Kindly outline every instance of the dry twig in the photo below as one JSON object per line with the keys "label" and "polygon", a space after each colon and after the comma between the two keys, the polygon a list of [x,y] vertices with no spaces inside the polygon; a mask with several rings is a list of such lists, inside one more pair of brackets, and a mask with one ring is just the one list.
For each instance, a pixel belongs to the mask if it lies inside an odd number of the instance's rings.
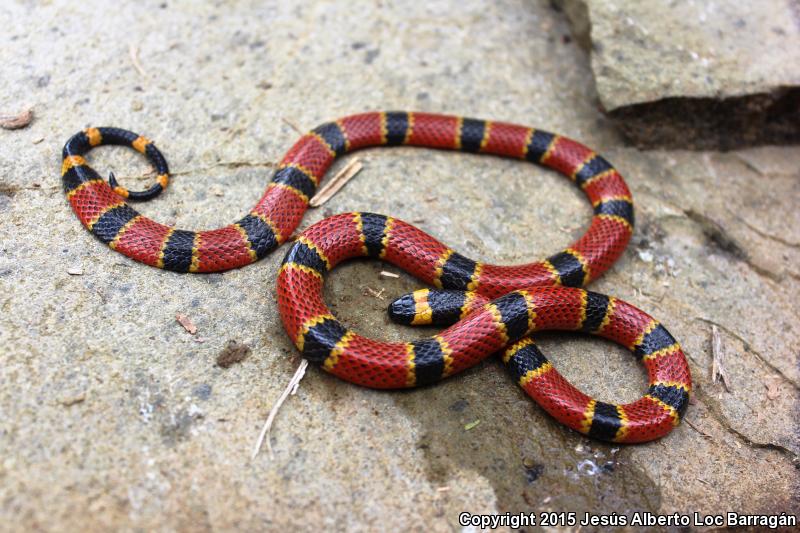
{"label": "dry twig", "polygon": [[316,193],[309,203],[310,207],[317,207],[325,203],[334,195],[351,179],[363,168],[359,158],[356,157],[351,160],[324,186]]}
{"label": "dry twig", "polygon": [[272,459],[274,455],[269,438],[269,433],[277,413],[289,395],[295,394],[308,366],[308,361],[304,358],[300,364],[294,375],[281,395],[270,411],[267,419],[258,438],[251,457],[254,460],[260,450],[265,439],[267,444],[267,448]]}
{"label": "dry twig", "polygon": [[690,427],[700,434],[702,437],[707,438],[713,438],[712,436],[708,434],[701,430],[692,423],[688,418],[684,418],[683,421],[687,423]]}
{"label": "dry twig", "polygon": [[391,278],[399,278],[400,276],[398,274],[386,271],[381,271],[380,274],[381,276]]}
{"label": "dry twig", "polygon": [[364,294],[369,295],[382,300],[386,300],[383,294],[385,290],[383,287],[380,291],[377,291],[369,286],[365,286],[363,290]]}
{"label": "dry twig", "polygon": [[727,392],[730,392],[727,375],[724,366],[724,353],[721,338],[718,329],[716,325],[712,325],[712,383],[722,382]]}
{"label": "dry twig", "polygon": [[147,75],[139,60],[138,53],[138,48],[131,43],[129,46],[129,55],[132,63],[134,67],[137,71],[142,77],[146,77]]}
{"label": "dry twig", "polygon": [[288,119],[284,117],[281,117],[281,120],[296,132],[301,135],[305,134],[304,133],[298,126]]}

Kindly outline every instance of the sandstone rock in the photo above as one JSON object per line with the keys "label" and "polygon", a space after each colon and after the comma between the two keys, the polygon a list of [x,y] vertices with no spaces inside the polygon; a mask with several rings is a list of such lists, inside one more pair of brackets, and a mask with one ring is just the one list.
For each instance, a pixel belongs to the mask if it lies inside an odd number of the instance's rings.
{"label": "sandstone rock", "polygon": [[800,3],[795,0],[684,2],[608,0],[558,0],[570,19],[579,42],[588,45],[599,99],[603,107],[618,123],[629,137],[644,146],[722,147],[727,148],[755,143],[800,142],[800,10]]}

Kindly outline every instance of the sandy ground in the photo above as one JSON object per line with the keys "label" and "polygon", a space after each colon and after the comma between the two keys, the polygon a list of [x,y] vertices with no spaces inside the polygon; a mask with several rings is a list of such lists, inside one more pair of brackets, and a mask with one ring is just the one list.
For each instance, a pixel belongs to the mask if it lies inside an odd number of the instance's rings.
{"label": "sandy ground", "polygon": [[[588,58],[570,39],[565,17],[542,2],[508,0],[490,3],[408,2],[219,2],[201,8],[192,3],[144,1],[110,8],[106,2],[13,2],[0,9],[1,114],[35,107],[32,125],[0,136],[0,530],[204,530],[296,528],[460,530],[458,513],[540,511],[613,512],[797,512],[798,297],[800,293],[799,151],[795,148],[765,147],[728,152],[638,150],[626,145],[598,110]],[[573,136],[607,156],[627,178],[637,206],[637,229],[624,258],[590,288],[623,298],[661,319],[686,348],[696,388],[686,421],[660,442],[623,448],[586,439],[553,421],[519,389],[494,359],[434,386],[404,393],[362,389],[311,368],[276,420],[271,442],[276,454],[249,458],[261,424],[300,362],[276,315],[275,280],[283,249],[254,265],[220,275],[180,275],[143,266],[107,249],[82,227],[63,197],[59,176],[61,146],[71,134],[89,125],[117,125],[153,138],[169,160],[175,178],[166,193],[139,208],[145,215],[191,229],[216,228],[238,218],[259,198],[275,164],[304,129],[346,114],[375,109],[414,109],[513,121]],[[342,210],[370,210],[414,222],[468,256],[504,265],[536,260],[559,250],[586,231],[591,211],[582,195],[561,177],[530,165],[486,157],[398,147],[360,152],[364,170],[327,204],[306,214],[302,227]],[[426,334],[390,324],[384,310],[391,298],[419,287],[411,277],[375,261],[337,268],[326,287],[326,299],[346,324],[384,339],[410,339]],[[645,389],[645,373],[623,348],[590,337],[548,334],[538,339],[561,373],[604,401],[632,401]],[[91,162],[102,174],[111,170],[132,189],[151,181],[145,160],[128,149],[104,148],[91,153]],[[711,330],[720,332],[729,388],[711,382]],[[229,340],[248,344],[249,358],[224,370],[214,362]],[[199,329],[191,336],[175,320],[176,312],[190,316]],[[141,72],[132,65],[130,46],[137,49]],[[386,269],[402,274],[396,280],[378,275]],[[383,289],[386,301],[369,294]]]}

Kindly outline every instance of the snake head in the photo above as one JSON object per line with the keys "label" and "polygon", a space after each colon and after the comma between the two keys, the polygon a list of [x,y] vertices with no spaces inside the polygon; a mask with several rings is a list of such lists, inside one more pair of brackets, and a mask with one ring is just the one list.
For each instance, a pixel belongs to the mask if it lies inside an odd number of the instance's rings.
{"label": "snake head", "polygon": [[389,305],[388,312],[392,322],[409,325],[427,325],[448,326],[453,324],[474,310],[488,302],[486,298],[470,291],[443,289],[422,289],[400,296]]}

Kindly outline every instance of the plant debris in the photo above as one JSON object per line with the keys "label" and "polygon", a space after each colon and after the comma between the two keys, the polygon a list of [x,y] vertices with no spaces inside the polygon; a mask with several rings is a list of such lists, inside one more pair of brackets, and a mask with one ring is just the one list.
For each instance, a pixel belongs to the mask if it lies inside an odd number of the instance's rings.
{"label": "plant debris", "polygon": [[258,438],[251,457],[253,460],[257,456],[265,439],[267,443],[267,448],[270,454],[271,459],[274,455],[269,438],[269,433],[275,418],[279,410],[289,395],[295,395],[308,365],[308,360],[303,359],[293,376],[277,401],[272,408]]}
{"label": "plant debris", "polygon": [[63,406],[68,407],[80,403],[84,402],[86,398],[86,392],[81,392],[76,395],[62,398],[59,401]]}
{"label": "plant debris", "polygon": [[368,286],[364,286],[363,293],[363,294],[372,296],[379,299],[384,300],[385,300],[385,298],[383,294],[385,290],[383,287],[380,291],[378,291]]}
{"label": "plant debris", "polygon": [[464,425],[464,430],[468,431],[473,429],[479,425],[481,421],[479,420],[481,419],[475,419],[477,420],[471,422]]}
{"label": "plant debris", "polygon": [[712,325],[712,372],[711,370],[712,383],[721,382],[725,388],[727,392],[731,392],[727,381],[729,381],[724,366],[725,355],[723,350],[721,338],[718,329],[716,325]]}
{"label": "plant debris", "polygon": [[768,400],[772,401],[776,399],[780,396],[781,392],[780,382],[780,378],[775,377],[771,381],[764,382],[764,386],[768,389],[766,395]]}
{"label": "plant debris", "polygon": [[190,334],[193,335],[197,333],[197,328],[193,321],[185,314],[179,313],[175,315],[175,318],[180,325]]}
{"label": "plant debris", "polygon": [[318,207],[326,202],[334,195],[363,168],[359,158],[355,157],[344,166],[340,170],[331,180],[316,193],[309,203],[310,207]]}
{"label": "plant debris", "polygon": [[228,368],[233,365],[244,361],[250,354],[252,350],[248,345],[239,342],[235,340],[229,340],[226,346],[217,356],[216,361],[216,365],[222,368]]}
{"label": "plant debris", "polygon": [[711,439],[711,438],[714,438],[710,435],[701,430],[692,423],[688,418],[684,418],[683,421],[703,437]]}
{"label": "plant debris", "polygon": [[295,123],[284,117],[281,117],[281,120],[296,132],[301,135],[305,134],[304,133]]}
{"label": "plant debris", "polygon": [[0,125],[3,129],[12,130],[24,128],[28,126],[33,121],[33,109],[30,108],[16,115],[0,115]]}
{"label": "plant debris", "polygon": [[132,63],[134,67],[137,71],[142,77],[146,77],[147,75],[146,71],[145,71],[140,62],[138,56],[138,48],[132,44],[129,47],[129,55]]}
{"label": "plant debris", "polygon": [[391,278],[399,278],[400,276],[398,274],[386,271],[381,271],[380,274],[381,276]]}

